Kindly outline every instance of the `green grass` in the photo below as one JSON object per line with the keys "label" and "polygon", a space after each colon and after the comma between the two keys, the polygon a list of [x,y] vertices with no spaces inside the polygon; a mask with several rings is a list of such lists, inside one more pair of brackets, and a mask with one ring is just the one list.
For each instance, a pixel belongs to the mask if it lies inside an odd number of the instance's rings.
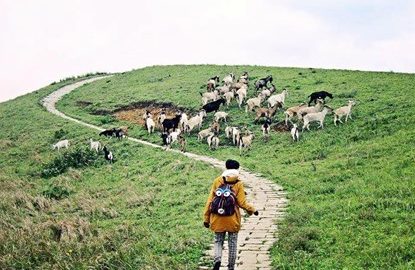
{"label": "green grass", "polygon": [[[325,129],[301,133],[300,143],[291,142],[289,134],[273,132],[268,144],[261,139],[260,126],[253,124],[254,115],[239,111],[234,103],[229,110],[232,125],[246,125],[257,134],[252,151],[240,157],[238,151],[221,135],[221,147],[212,153],[205,144],[198,143],[194,134],[188,139],[188,151],[214,156],[221,159],[236,158],[246,167],[282,185],[288,190],[290,202],[287,216],[280,226],[279,240],[272,249],[273,265],[279,269],[409,269],[415,267],[415,221],[414,217],[415,197],[415,186],[413,182],[415,174],[415,98],[415,74],[403,74],[355,71],[245,66],[207,66],[155,66],[116,75],[112,78],[95,82],[77,89],[58,104],[58,108],[70,115],[91,123],[107,127],[129,124],[131,129],[130,135],[160,143],[159,135],[148,136],[143,128],[124,122],[120,122],[108,115],[94,115],[95,111],[110,111],[137,101],[154,100],[173,103],[188,108],[191,113],[200,108],[200,92],[204,91],[206,80],[215,75],[223,76],[232,71],[238,75],[247,70],[251,78],[249,95],[253,95],[253,81],[272,73],[278,91],[285,87],[289,89],[287,107],[303,102],[310,93],[317,90],[327,90],[334,93],[335,98],[329,102],[329,106],[336,108],[347,104],[349,98],[355,99],[358,103],[353,112],[354,120],[335,128],[330,115],[326,121]],[[86,106],[76,105],[80,101],[91,102]],[[283,120],[281,111],[277,116],[277,120]],[[204,126],[213,119],[211,115]]]}
{"label": "green grass", "polygon": [[[168,153],[124,140],[120,141],[100,138],[101,142],[109,146],[117,160],[112,166],[103,159],[103,155],[86,154],[89,138],[98,139],[97,132],[60,118],[45,111],[39,104],[40,99],[63,85],[74,82],[77,78],[55,83],[31,94],[0,104],[0,257],[0,269],[195,269],[203,252],[211,242],[211,234],[202,226],[201,213],[211,181],[220,172],[207,165],[188,159],[176,154]],[[63,138],[70,139],[72,145],[69,150],[53,151],[50,145]],[[58,168],[57,175],[43,174],[45,169]],[[69,234],[61,233],[63,227],[75,230]],[[71,167],[62,166],[70,161]]]}

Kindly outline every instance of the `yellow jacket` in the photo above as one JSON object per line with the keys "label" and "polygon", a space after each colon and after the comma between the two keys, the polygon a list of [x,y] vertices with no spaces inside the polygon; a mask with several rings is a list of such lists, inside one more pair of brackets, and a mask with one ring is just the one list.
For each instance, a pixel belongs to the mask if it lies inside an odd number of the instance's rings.
{"label": "yellow jacket", "polygon": [[217,232],[238,232],[241,227],[241,216],[239,208],[244,209],[250,216],[255,212],[255,208],[246,201],[244,186],[242,182],[237,175],[232,175],[230,176],[226,176],[226,180],[229,184],[236,183],[231,187],[235,193],[236,197],[237,205],[235,213],[231,216],[221,216],[210,212],[210,205],[215,195],[215,191],[224,183],[223,177],[225,176],[220,176],[215,179],[212,185],[204,210],[204,222],[209,223],[212,231]]}

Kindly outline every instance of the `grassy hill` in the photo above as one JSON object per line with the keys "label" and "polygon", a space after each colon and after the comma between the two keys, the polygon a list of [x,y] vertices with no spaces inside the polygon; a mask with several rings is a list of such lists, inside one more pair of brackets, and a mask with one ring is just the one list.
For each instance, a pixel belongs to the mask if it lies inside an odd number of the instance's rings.
{"label": "grassy hill", "polygon": [[[101,155],[96,155],[88,150],[89,138],[98,139],[97,132],[72,123],[46,112],[39,104],[39,100],[56,89],[78,79],[70,79],[46,87],[28,95],[0,104],[0,269],[195,269],[204,249],[210,244],[211,236],[201,225],[201,212],[211,180],[220,172],[202,163],[193,161],[175,154],[167,153],[131,142],[99,139],[113,150],[117,162],[110,166]],[[63,138],[70,139],[72,146],[67,150],[53,151],[50,145]],[[70,169],[66,164],[73,164]]]}
{"label": "grassy hill", "polygon": [[[251,79],[249,96],[253,96],[253,82],[258,78],[271,74],[279,92],[284,86],[290,90],[286,103],[287,107],[303,102],[310,93],[317,90],[329,90],[336,97],[327,104],[334,108],[346,105],[349,98],[358,102],[353,113],[354,120],[335,128],[330,115],[323,130],[318,130],[314,127],[311,132],[303,132],[300,143],[293,143],[288,133],[273,132],[268,144],[261,139],[260,126],[253,123],[254,115],[238,109],[235,103],[227,110],[231,116],[230,125],[246,126],[257,134],[252,151],[240,158],[238,150],[221,135],[221,147],[216,152],[209,151],[207,145],[197,142],[195,134],[188,138],[189,151],[217,157],[221,159],[236,158],[245,166],[284,186],[289,192],[290,203],[287,217],[280,227],[279,234],[280,240],[272,249],[273,262],[276,267],[284,269],[392,269],[409,269],[415,266],[415,200],[413,179],[415,175],[415,128],[415,75],[387,73],[334,70],[245,66],[155,66],[115,75],[111,78],[95,82],[77,89],[58,104],[58,108],[71,116],[102,126],[130,125],[130,135],[160,143],[159,135],[148,136],[142,127],[131,122],[117,119],[113,113],[126,108],[133,109],[145,101],[170,102],[175,105],[186,108],[191,115],[200,108],[200,92],[204,92],[207,79],[215,75],[223,76],[232,71],[239,76],[243,71],[248,71]],[[127,111],[133,120],[140,117],[135,110]],[[281,111],[274,121],[281,121],[283,116]],[[204,127],[213,120],[210,115]]]}

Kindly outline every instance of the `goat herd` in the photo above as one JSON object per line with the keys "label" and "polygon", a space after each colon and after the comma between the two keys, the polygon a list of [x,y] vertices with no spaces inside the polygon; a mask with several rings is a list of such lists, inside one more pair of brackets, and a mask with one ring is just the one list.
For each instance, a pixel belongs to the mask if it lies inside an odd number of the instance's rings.
{"label": "goat herd", "polygon": [[[206,139],[210,149],[217,149],[220,142],[219,138],[220,126],[221,121],[226,123],[224,131],[226,137],[240,149],[240,154],[246,149],[250,148],[255,134],[246,127],[227,126],[227,122],[230,113],[221,110],[221,106],[228,108],[234,99],[240,109],[245,105],[245,113],[256,112],[254,123],[264,119],[261,129],[265,140],[268,141],[273,118],[279,110],[283,108],[289,91],[284,88],[281,93],[276,93],[276,88],[271,75],[255,81],[255,92],[257,96],[247,99],[249,78],[248,73],[244,72],[239,79],[235,81],[235,75],[231,73],[224,77],[220,86],[220,78],[216,76],[211,78],[207,81],[207,89],[206,93],[200,93],[201,97],[202,107],[200,111],[190,118],[185,112],[178,111],[173,118],[167,118],[165,110],[161,110],[155,122],[152,113],[148,110],[143,116],[148,134],[154,132],[157,123],[162,131],[161,137],[164,145],[167,149],[174,143],[179,143],[182,151],[185,151],[186,141],[184,134],[189,134],[197,127],[199,131],[197,135],[199,141]],[[295,117],[304,124],[302,128],[310,131],[309,127],[312,122],[319,122],[322,129],[326,114],[334,112],[334,123],[342,122],[342,117],[351,118],[351,110],[355,102],[350,100],[348,105],[334,110],[325,104],[325,97],[333,98],[332,94],[325,91],[311,93],[308,105],[304,103],[291,107],[284,111],[286,128],[291,123],[291,135],[294,141],[298,141],[300,133],[297,124],[292,122]],[[203,121],[207,114],[214,112],[214,121],[208,128],[201,130]],[[262,107],[262,103],[266,103],[267,107]]]}
{"label": "goat herd", "polygon": [[[216,76],[211,78],[207,81],[207,91],[201,94],[202,109],[190,118],[185,112],[177,111],[173,118],[168,118],[165,109],[161,110],[155,121],[151,112],[147,110],[143,116],[145,127],[150,135],[154,132],[157,124],[161,131],[162,142],[166,149],[175,143],[179,144],[182,151],[186,151],[186,141],[185,134],[190,134],[196,127],[199,131],[197,135],[198,141],[206,140],[210,149],[217,149],[220,143],[219,136],[222,121],[226,123],[224,132],[227,139],[240,149],[240,155],[246,149],[250,149],[255,134],[246,127],[228,126],[229,113],[221,110],[221,106],[229,108],[234,99],[241,110],[244,104],[246,113],[255,112],[254,124],[264,119],[261,129],[264,139],[268,141],[274,117],[278,111],[282,110],[288,96],[288,90],[284,89],[278,94],[271,75],[256,81],[254,97],[248,99],[248,89],[249,77],[246,71],[235,81],[235,76],[232,72],[224,77],[220,86],[220,78]],[[302,131],[309,130],[310,123],[319,122],[319,127],[323,128],[326,115],[334,112],[334,124],[341,123],[344,116],[346,122],[351,116],[352,107],[356,103],[350,99],[347,105],[334,110],[325,104],[325,100],[328,96],[332,100],[333,95],[325,91],[318,91],[308,96],[309,101],[289,108],[284,111],[285,121],[285,128],[290,124],[292,140],[299,141],[300,131],[297,124],[302,121]],[[103,130],[99,135],[114,137],[121,139],[127,135],[127,127]],[[207,114],[214,112],[214,121],[207,129],[200,130]],[[69,147],[69,140],[63,140],[53,146],[54,148]],[[111,151],[104,147],[104,157],[112,163],[113,157]],[[90,140],[90,148],[98,151],[101,143]],[[292,122],[297,117],[297,123]],[[262,107],[265,102],[266,106]]]}

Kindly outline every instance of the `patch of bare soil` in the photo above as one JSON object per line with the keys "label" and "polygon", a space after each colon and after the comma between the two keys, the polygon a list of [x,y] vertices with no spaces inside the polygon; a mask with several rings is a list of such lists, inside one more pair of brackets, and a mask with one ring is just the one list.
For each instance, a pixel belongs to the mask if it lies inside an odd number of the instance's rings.
{"label": "patch of bare soil", "polygon": [[150,111],[153,116],[154,121],[156,121],[162,109],[164,109],[168,118],[173,118],[179,110],[184,111],[186,110],[181,107],[176,106],[171,103],[162,103],[154,101],[148,101],[144,102],[139,102],[128,105],[117,109],[113,111],[113,115],[118,119],[134,123],[140,125],[144,126],[145,122],[143,115],[145,115],[146,111]]}

